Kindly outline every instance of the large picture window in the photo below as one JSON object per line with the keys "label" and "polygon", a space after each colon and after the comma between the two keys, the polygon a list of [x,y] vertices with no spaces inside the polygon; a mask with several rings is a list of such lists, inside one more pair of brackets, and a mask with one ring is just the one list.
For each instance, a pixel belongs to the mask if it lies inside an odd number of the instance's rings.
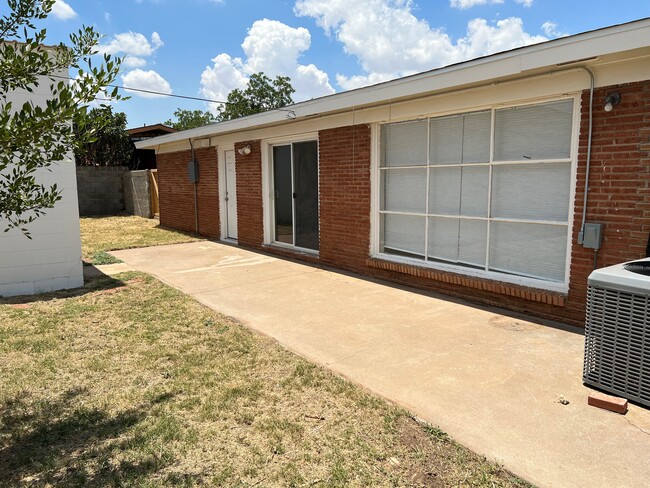
{"label": "large picture window", "polygon": [[380,236],[379,249],[381,253],[434,263],[450,263],[458,266],[561,283],[565,282],[569,226],[574,99],[556,101],[473,112],[383,125],[381,131],[380,180]]}

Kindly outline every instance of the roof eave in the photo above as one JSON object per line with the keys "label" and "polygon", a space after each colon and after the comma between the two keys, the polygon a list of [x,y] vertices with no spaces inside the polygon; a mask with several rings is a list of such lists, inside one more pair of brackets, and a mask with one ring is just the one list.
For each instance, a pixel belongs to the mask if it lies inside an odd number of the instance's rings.
{"label": "roof eave", "polygon": [[[550,66],[565,65],[591,59],[608,54],[630,50],[647,45],[646,39],[650,38],[650,18],[649,18],[531,45],[470,60],[382,83],[298,103],[275,110],[166,135],[136,143],[136,148],[150,148],[174,142],[206,138],[239,131],[290,123],[315,115],[327,115],[342,111],[375,105],[388,100],[394,101],[407,99],[483,81],[496,80]],[[291,110],[297,117],[288,116]]]}

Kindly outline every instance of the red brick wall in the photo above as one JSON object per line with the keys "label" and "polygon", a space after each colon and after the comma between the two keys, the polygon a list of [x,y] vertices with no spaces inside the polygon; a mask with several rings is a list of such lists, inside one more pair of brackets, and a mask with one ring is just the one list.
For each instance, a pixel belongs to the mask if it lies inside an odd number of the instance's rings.
{"label": "red brick wall", "polygon": [[[598,256],[598,268],[645,257],[650,230],[650,81],[643,82],[603,88],[595,91],[592,149],[587,212],[587,221],[604,223],[603,244]],[[570,290],[567,305],[567,316],[583,319],[586,296],[587,277],[593,269],[594,251],[576,244],[582,216],[585,183],[588,125],[588,114],[589,92],[584,92],[582,98],[582,114],[575,208]],[[604,111],[604,98],[614,90],[621,94],[621,103],[608,113]]]}
{"label": "red brick wall", "polygon": [[[650,231],[650,81],[603,88],[595,91],[591,164],[587,221],[604,223],[604,237],[598,260],[598,268],[644,257]],[[447,273],[433,273],[413,267],[399,271],[380,269],[371,274],[402,283],[435,290],[452,295],[579,326],[584,325],[587,279],[593,269],[594,251],[576,243],[581,223],[585,183],[588,124],[589,91],[583,92],[573,230],[569,293],[565,296],[484,280],[478,280]],[[622,102],[609,113],[604,111],[605,95],[615,90],[621,94]],[[371,266],[380,266],[384,264],[369,260]]]}
{"label": "red brick wall", "polygon": [[[244,141],[235,144],[236,168],[236,177],[238,240],[239,244],[254,247],[261,247],[264,239],[263,220],[262,177],[262,161],[260,140],[255,141]],[[247,155],[241,155],[238,150],[245,146],[251,146],[251,153]]]}
{"label": "red brick wall", "polygon": [[[478,302],[576,325],[583,325],[587,277],[593,268],[593,252],[577,244],[577,234],[580,226],[585,183],[588,110],[588,92],[583,93],[570,277],[571,283],[568,295],[553,293],[411,266],[403,266],[369,258],[371,202],[370,187],[371,134],[368,125],[323,130],[319,133],[320,197],[320,254],[318,262]],[[650,231],[650,81],[598,89],[595,94],[591,174],[587,221],[605,223],[603,246],[598,259],[598,267],[644,257]],[[247,141],[236,144],[236,150],[249,144],[253,152],[245,157],[236,153],[239,241],[242,245],[263,248],[262,167],[260,141]],[[182,182],[186,177],[187,152],[159,156],[161,196],[161,222],[165,225],[193,230],[192,186]],[[623,100],[610,114],[603,110],[605,94],[617,90]],[[279,253],[314,262],[315,258],[280,250]],[[174,196],[163,204],[162,193]],[[218,203],[214,221],[218,225]],[[215,198],[217,197],[215,172]]]}
{"label": "red brick wall", "polygon": [[321,262],[337,267],[359,271],[364,271],[366,267],[365,262],[369,254],[370,238],[370,214],[371,210],[370,179],[371,135],[369,125],[351,126],[319,131],[320,251]]}
{"label": "red brick wall", "polygon": [[[160,211],[160,223],[164,226],[194,233],[196,231],[194,201],[194,185],[188,181],[187,166],[191,159],[191,150],[170,153],[158,154],[157,159]],[[218,167],[217,152],[215,147],[195,149],[195,158],[199,164],[198,202],[199,234],[208,237],[219,238],[220,232],[218,181]]]}

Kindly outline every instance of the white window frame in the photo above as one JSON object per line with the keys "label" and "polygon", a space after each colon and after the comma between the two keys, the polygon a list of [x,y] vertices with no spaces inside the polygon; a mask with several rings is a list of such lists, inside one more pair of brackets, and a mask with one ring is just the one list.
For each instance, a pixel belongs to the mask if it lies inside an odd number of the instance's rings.
{"label": "white window frame", "polygon": [[[263,205],[264,229],[264,244],[272,246],[318,256],[320,251],[301,247],[277,241],[274,240],[275,214],[275,203],[273,183],[273,147],[277,146],[290,145],[294,143],[313,141],[317,142],[317,147],[320,147],[318,132],[305,133],[266,139],[262,143],[262,173]],[[318,192],[317,196],[320,210],[320,155],[318,151]],[[318,221],[320,236],[320,214]],[[295,208],[293,208],[294,216],[295,223]]]}
{"label": "white window frame", "polygon": [[[371,186],[371,257],[406,265],[411,265],[475,277],[557,292],[567,293],[569,287],[576,184],[577,164],[579,145],[579,135],[581,108],[581,93],[572,93],[561,96],[539,98],[503,104],[494,104],[465,109],[461,111],[427,114],[420,117],[389,120],[372,124]],[[380,160],[381,148],[381,126],[386,124],[474,112],[483,110],[492,110],[491,124],[490,163],[472,164],[467,166],[486,166],[490,167],[488,198],[491,198],[492,168],[496,165],[511,165],[525,163],[570,163],[570,185],[568,223],[556,222],[555,224],[567,226],[567,247],[565,257],[564,282],[558,282],[469,267],[437,261],[429,261],[380,252],[380,229],[382,212],[380,208],[381,182]],[[499,162],[493,162],[494,126],[496,110],[512,107],[518,107],[562,100],[573,99],[573,113],[570,158],[555,160],[534,160]],[[428,250],[427,246],[429,217],[437,215],[427,214],[425,232],[425,255]],[[399,212],[386,212],[393,214],[414,215],[421,216],[421,213]],[[430,165],[427,165],[427,192],[426,197],[428,202],[429,176]],[[517,219],[503,219],[491,218],[492,221],[517,222]],[[555,222],[541,221],[538,222],[552,226]],[[438,167],[450,166],[458,167],[458,163],[453,165],[434,165]],[[526,220],[525,223],[536,224],[534,220]],[[489,253],[489,233],[486,252]],[[416,168],[422,169],[423,165]]]}

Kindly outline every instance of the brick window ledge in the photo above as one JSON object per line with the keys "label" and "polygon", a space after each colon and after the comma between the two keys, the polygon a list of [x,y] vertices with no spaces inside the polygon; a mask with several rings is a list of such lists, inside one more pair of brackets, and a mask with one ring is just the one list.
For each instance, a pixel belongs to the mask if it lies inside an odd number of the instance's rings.
{"label": "brick window ledge", "polygon": [[566,295],[522,286],[498,282],[485,279],[471,277],[447,272],[443,272],[428,268],[398,263],[376,258],[368,258],[365,263],[369,267],[433,280],[446,283],[514,297],[526,300],[543,303],[560,307],[564,307]]}

